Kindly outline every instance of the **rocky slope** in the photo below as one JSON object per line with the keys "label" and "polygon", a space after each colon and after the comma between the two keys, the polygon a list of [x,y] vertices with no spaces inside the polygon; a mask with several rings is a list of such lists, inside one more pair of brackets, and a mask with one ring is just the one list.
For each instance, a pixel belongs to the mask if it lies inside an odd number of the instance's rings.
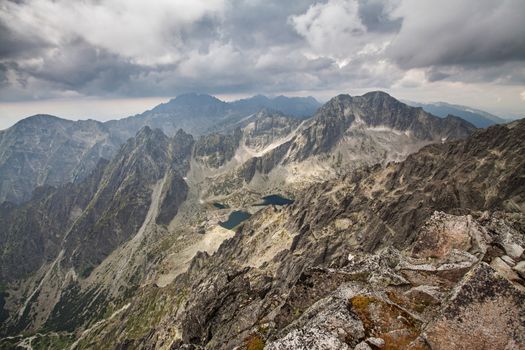
{"label": "rocky slope", "polygon": [[0,202],[9,201],[16,203],[29,199],[34,188],[43,185],[56,186],[69,182],[73,182],[83,178],[91,172],[101,158],[110,159],[124,140],[112,136],[108,128],[101,123],[94,121],[81,121],[75,122],[46,115],[36,115],[19,122],[9,129],[0,132]]}
{"label": "rocky slope", "polygon": [[135,296],[127,308],[112,319],[100,325],[75,344],[75,348],[93,348],[98,344],[117,349],[233,349],[375,349],[487,349],[498,348],[519,349],[525,347],[525,275],[523,269],[525,262],[525,149],[520,139],[525,131],[525,121],[480,131],[465,140],[427,146],[403,162],[374,167],[350,173],[343,179],[325,182],[309,188],[297,202],[286,208],[268,208],[256,214],[212,255],[201,253],[194,258],[188,271],[163,288],[144,286]]}
{"label": "rocky slope", "polygon": [[125,135],[130,138],[133,134],[144,125],[160,129],[169,136],[173,135],[178,129],[182,129],[191,134],[198,136],[227,129],[233,124],[263,109],[274,110],[295,117],[309,117],[314,114],[320,104],[312,98],[290,98],[282,96],[274,99],[270,99],[263,96],[255,96],[251,98],[232,102],[225,102],[206,94],[189,93],[181,95],[148,111],[138,115],[118,120],[110,121],[106,123],[116,134],[121,133],[121,137]]}
{"label": "rocky slope", "polygon": [[[123,347],[168,347],[176,339],[196,344],[227,348],[242,344],[254,330],[231,322],[237,317],[225,314],[218,320],[199,309],[205,304],[220,312],[216,293],[232,280],[231,288],[246,288],[246,282],[262,294],[257,299],[249,292],[231,302],[244,305],[258,299],[267,309],[266,294],[271,290],[281,296],[273,301],[280,302],[307,267],[323,266],[337,249],[364,249],[371,253],[394,242],[400,251],[409,243],[406,225],[421,225],[428,213],[422,210],[421,218],[412,212],[418,205],[401,195],[405,188],[389,193],[397,184],[368,189],[355,202],[350,198],[356,184],[374,174],[388,178],[388,174],[378,170],[393,160],[398,161],[427,144],[436,142],[438,151],[444,141],[463,138],[474,130],[473,126],[456,118],[441,119],[405,105],[386,94],[377,92],[355,97],[341,95],[331,100],[313,118],[302,121],[267,109],[241,118],[232,118],[217,128],[224,132],[202,135],[196,139],[182,131],[173,132],[173,137],[147,127],[125,143],[110,161],[101,161],[92,173],[74,183],[54,188],[40,187],[31,201],[18,205],[5,202],[0,208],[0,222],[7,230],[0,233],[1,259],[0,304],[4,303],[2,333],[16,336],[0,342],[6,346],[54,342],[77,348],[100,348],[102,342]],[[236,210],[254,214],[239,234],[220,226]],[[297,204],[288,208],[261,205],[261,196],[274,193],[294,195]],[[302,236],[319,238],[326,252],[320,258],[317,243],[287,255],[281,252],[285,247],[298,245]],[[333,227],[346,231],[352,219],[360,233],[352,237],[333,235]],[[205,104],[201,106],[207,114],[227,107],[219,101],[212,100],[213,108]],[[346,211],[352,214],[332,225],[329,220]],[[191,299],[203,288],[210,299]],[[258,336],[254,341],[277,339],[274,326],[272,338]],[[218,250],[214,258],[208,260],[225,239],[234,237]],[[442,160],[438,156],[429,168],[440,166]],[[402,169],[401,165],[389,164],[387,169]],[[370,211],[379,205],[380,217]],[[272,262],[274,258],[285,264],[280,267]],[[413,194],[419,202],[428,197]],[[446,166],[453,168],[456,164],[453,158]],[[487,186],[492,186],[493,177],[487,177]],[[166,312],[173,312],[173,318],[166,318]],[[231,343],[226,343],[227,334],[231,334]],[[215,285],[208,286],[212,274]],[[451,194],[441,190],[434,195]],[[408,188],[417,187],[414,179]],[[252,268],[266,265],[262,271]],[[425,168],[424,162],[415,168]]]}
{"label": "rocky slope", "polygon": [[[145,226],[154,221],[162,224],[171,221],[188,194],[188,187],[182,178],[188,170],[193,144],[193,137],[179,130],[173,138],[169,138],[160,131],[144,127],[138,134],[123,145],[112,161],[100,161],[96,169],[82,181],[57,188],[47,187],[38,189],[31,200],[18,206],[5,202],[0,209],[0,221],[4,228],[0,236],[0,280],[2,285],[8,285],[9,296],[6,300],[10,311],[9,318],[2,329],[10,333],[26,329],[49,327],[53,329],[69,329],[82,322],[83,317],[91,318],[101,311],[105,295],[125,293],[133,285],[131,276],[118,276],[125,272],[116,266],[112,266],[112,274],[101,274],[96,268],[104,261],[107,267],[109,256],[118,248],[122,249],[125,244],[130,245],[127,258],[132,259],[137,247],[129,243],[145,233]],[[131,263],[125,274],[139,273],[131,268]],[[102,305],[89,305],[97,301]],[[75,312],[84,312],[84,316]]]}
{"label": "rocky slope", "polygon": [[[435,117],[418,108],[409,107],[385,93],[375,92],[359,96],[340,95],[334,98],[321,107],[314,117],[303,122],[299,125],[292,123],[285,119],[259,117],[258,124],[248,124],[245,128],[245,137],[240,142],[234,158],[238,164],[232,169],[227,167],[218,170],[210,181],[209,196],[216,196],[234,204],[236,198],[255,191],[298,192],[313,183],[336,177],[352,169],[392,161],[400,161],[426,144],[463,138],[469,135],[475,128],[470,124],[458,118],[452,117],[443,119]],[[250,140],[271,126],[271,138],[267,138],[260,146]]]}

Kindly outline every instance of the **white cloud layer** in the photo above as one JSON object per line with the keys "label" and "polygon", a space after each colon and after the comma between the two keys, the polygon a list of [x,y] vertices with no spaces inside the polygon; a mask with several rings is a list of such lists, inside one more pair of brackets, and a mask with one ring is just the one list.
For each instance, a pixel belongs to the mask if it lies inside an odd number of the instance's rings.
{"label": "white cloud layer", "polygon": [[[426,99],[437,99],[449,89],[464,89],[457,94],[465,95],[465,89],[484,92],[495,108],[517,113],[524,108],[522,92],[525,84],[525,0],[452,0],[432,1],[410,0],[329,0],[319,1],[291,0],[286,2],[275,0],[83,0],[5,0],[0,3],[0,102],[56,98],[172,96],[185,91],[198,91],[219,94],[246,93],[307,93],[322,97],[329,92],[382,89],[404,93],[426,91]],[[506,103],[504,108],[495,96]]]}

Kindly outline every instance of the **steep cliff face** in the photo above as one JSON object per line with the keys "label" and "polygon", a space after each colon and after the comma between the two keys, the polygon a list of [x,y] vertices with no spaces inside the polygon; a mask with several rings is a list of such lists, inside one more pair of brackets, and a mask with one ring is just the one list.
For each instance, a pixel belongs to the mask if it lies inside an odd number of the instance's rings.
{"label": "steep cliff face", "polygon": [[116,151],[122,141],[113,137],[103,124],[95,121],[84,121],[74,122],[47,115],[37,115],[21,121],[9,129],[0,132],[0,202],[9,201],[16,203],[30,199],[34,187],[45,185],[54,186],[79,180],[88,175],[101,158],[110,158]]}
{"label": "steep cliff face", "polygon": [[[70,261],[77,271],[88,271],[102,262],[105,257],[118,246],[135,234],[143,223],[151,203],[152,186],[162,179],[171,165],[170,142],[179,143],[183,152],[191,152],[192,139],[185,139],[184,136],[171,140],[159,129],[152,130],[146,127],[139,131],[136,137],[129,140],[106,168],[96,195],[69,231],[65,248],[65,255],[70,257]],[[180,184],[178,189],[183,197],[188,190],[183,181],[178,181],[185,172],[183,167],[178,174],[173,174],[170,180]],[[191,153],[184,153],[178,156],[188,159]]]}
{"label": "steep cliff face", "polygon": [[50,187],[41,187],[36,190],[31,201],[18,206],[8,202],[3,203],[0,210],[0,220],[2,227],[0,238],[0,243],[3,248],[0,257],[1,264],[0,273],[0,279],[4,282],[22,278],[35,271],[43,264],[52,260],[57,256],[66,233],[82,210],[87,207],[95,194],[103,176],[108,161],[102,160],[88,178],[76,185],[69,184],[57,189]]}
{"label": "steep cliff face", "polygon": [[[391,349],[469,349],[472,345],[495,344],[501,348],[523,348],[525,285],[523,270],[525,222],[525,151],[520,137],[525,133],[525,121],[477,132],[468,139],[427,146],[401,163],[378,166],[350,173],[343,179],[330,181],[310,187],[292,206],[284,208],[268,208],[256,214],[212,255],[198,254],[187,271],[163,289],[144,287],[123,312],[77,343],[79,348],[102,342],[112,348],[144,349],[159,348],[206,348],[213,349],[250,348],[256,344],[273,349],[365,349],[376,346]],[[131,324],[137,323],[144,322],[150,326],[137,333],[129,333]],[[165,307],[151,309],[152,304]]]}
{"label": "steep cliff face", "polygon": [[226,135],[216,133],[200,137],[195,146],[194,156],[196,160],[205,165],[213,168],[217,168],[223,165],[234,156],[242,136],[241,130],[238,127],[232,134]]}
{"label": "steep cliff face", "polygon": [[[187,195],[188,187],[182,177],[186,174],[193,147],[193,137],[179,130],[173,138],[169,138],[160,131],[145,127],[133,138],[123,145],[113,160],[100,162],[97,168],[85,179],[75,184],[68,184],[57,189],[49,187],[39,189],[30,201],[19,206],[4,203],[0,212],[0,221],[6,229],[0,235],[0,242],[3,248],[0,256],[2,268],[0,277],[3,285],[8,283],[11,292],[7,302],[12,313],[3,330],[32,329],[44,325],[70,330],[103,310],[106,297],[100,290],[128,284],[130,276],[119,280],[116,276],[111,281],[101,281],[102,275],[91,276],[92,272],[115,251],[139,235],[143,236],[147,234],[146,226],[155,221],[161,224],[170,223]],[[91,303],[99,303],[91,309],[86,306]],[[128,273],[134,272],[130,264]],[[114,267],[114,273],[119,273],[118,269]],[[75,312],[88,313],[83,316]],[[125,287],[119,290],[124,293]]]}
{"label": "steep cliff face", "polygon": [[[291,147],[287,161],[303,160],[313,155],[323,154],[334,150],[338,145],[355,146],[356,138],[359,145],[377,148],[378,152],[396,153],[396,149],[388,149],[389,144],[381,144],[379,139],[367,146],[363,137],[359,137],[359,132],[371,137],[376,133],[392,133],[399,137],[405,137],[405,143],[419,144],[464,138],[476,129],[473,125],[458,118],[451,117],[446,119],[440,119],[429,114],[418,108],[414,108],[400,102],[384,92],[372,92],[361,96],[354,97],[347,95],[339,95],[328,102],[318,111],[311,122],[306,124],[294,141],[295,144]],[[404,151],[398,149],[398,154]],[[350,145],[348,141],[355,143]]]}

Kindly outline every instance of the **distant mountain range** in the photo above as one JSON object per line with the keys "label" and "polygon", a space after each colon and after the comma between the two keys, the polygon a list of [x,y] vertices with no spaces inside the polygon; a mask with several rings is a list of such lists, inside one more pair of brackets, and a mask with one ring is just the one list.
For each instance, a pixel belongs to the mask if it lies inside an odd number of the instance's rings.
{"label": "distant mountain range", "polygon": [[[180,128],[195,136],[217,132],[228,132],[239,126],[245,125],[249,118],[260,110],[272,111],[301,120],[311,117],[321,105],[312,97],[290,97],[280,96],[271,98],[260,95],[232,102],[225,102],[206,94],[191,93],[181,95],[148,111],[131,117],[103,122],[91,120],[83,121],[72,121],[48,115],[38,115],[27,118],[0,132],[0,203],[6,200],[17,203],[28,200],[36,187],[44,185],[57,186],[67,182],[76,182],[86,177],[95,166],[99,158],[110,159],[124,142],[133,136],[144,126],[161,129],[167,136],[173,136]],[[429,113],[442,117],[454,115],[468,121],[477,127],[483,127],[508,121],[488,113],[462,106],[444,103],[426,104],[408,102],[409,105],[420,107]]]}
{"label": "distant mountain range", "polygon": [[228,103],[209,95],[192,93],[182,95],[141,114],[118,120],[100,122],[92,120],[82,121],[72,121],[48,115],[37,115],[27,118],[0,132],[0,203],[6,200],[16,203],[29,199],[34,188],[38,186],[47,185],[55,186],[68,182],[74,182],[86,177],[95,166],[99,158],[110,159],[124,142],[135,135],[144,126],[160,129],[169,136],[173,136],[180,128],[193,135],[199,135],[215,131],[219,131],[264,108],[277,111],[296,118],[303,118],[313,115],[320,105],[313,97],[283,97],[269,98],[259,95],[251,98]]}
{"label": "distant mountain range", "polygon": [[186,94],[134,117],[103,123],[92,121],[75,122],[44,115],[33,116],[0,133],[0,190],[6,200],[0,204],[0,349],[222,349],[315,349],[340,350],[382,348],[391,349],[419,349],[480,348],[489,343],[505,349],[525,342],[525,326],[517,320],[523,312],[525,276],[524,232],[525,190],[524,120],[480,129],[456,116],[437,117],[419,107],[412,107],[383,92],[374,90],[361,96],[337,95],[317,109],[312,99],[266,98],[262,96],[228,103],[208,95]]}
{"label": "distant mountain range", "polygon": [[484,128],[496,124],[508,123],[510,120],[499,117],[487,112],[469,107],[466,106],[450,104],[445,102],[427,103],[421,103],[403,100],[406,104],[416,107],[420,107],[432,114],[441,117],[445,117],[449,115],[453,115],[461,118],[471,123],[479,128]]}

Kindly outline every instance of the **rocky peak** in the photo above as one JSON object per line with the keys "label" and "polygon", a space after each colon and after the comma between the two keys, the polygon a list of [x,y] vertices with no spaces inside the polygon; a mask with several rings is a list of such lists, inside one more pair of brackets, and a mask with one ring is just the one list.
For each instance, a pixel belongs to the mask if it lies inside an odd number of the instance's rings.
{"label": "rocky peak", "polygon": [[303,118],[312,116],[320,106],[320,103],[312,97],[287,97],[285,96],[269,97],[262,95],[257,95],[252,97],[232,102],[229,105],[235,109],[245,111],[245,113],[252,113],[265,108],[298,118]]}
{"label": "rocky peak", "polygon": [[184,111],[187,112],[191,112],[193,117],[206,117],[210,113],[220,113],[227,109],[227,103],[222,101],[211,95],[194,93],[188,93],[180,95],[166,103],[161,104],[153,109],[151,112],[156,113],[172,113],[176,112],[179,113]]}
{"label": "rocky peak", "polygon": [[26,127],[37,124],[44,124],[56,122],[60,123],[61,122],[69,123],[73,122],[71,121],[57,117],[52,115],[44,114],[39,114],[31,116],[30,116],[21,120],[12,126],[17,127]]}
{"label": "rocky peak", "polygon": [[402,103],[393,97],[389,94],[383,91],[377,90],[379,91],[372,91],[365,94],[361,97],[371,102],[372,103],[380,104],[381,103],[393,104]]}
{"label": "rocky peak", "polygon": [[9,200],[18,203],[30,199],[31,193],[35,187],[43,185],[59,186],[65,183],[81,180],[94,168],[100,158],[109,158],[119,148],[115,145],[118,141],[113,138],[104,124],[93,120],[77,121],[67,120],[48,115],[35,115],[19,122],[12,127],[0,132],[0,201]]}
{"label": "rocky peak", "polygon": [[352,104],[353,100],[352,96],[345,94],[341,94],[331,99],[319,109],[314,118],[320,119],[329,118],[335,118],[340,117],[345,115],[345,110]]}

